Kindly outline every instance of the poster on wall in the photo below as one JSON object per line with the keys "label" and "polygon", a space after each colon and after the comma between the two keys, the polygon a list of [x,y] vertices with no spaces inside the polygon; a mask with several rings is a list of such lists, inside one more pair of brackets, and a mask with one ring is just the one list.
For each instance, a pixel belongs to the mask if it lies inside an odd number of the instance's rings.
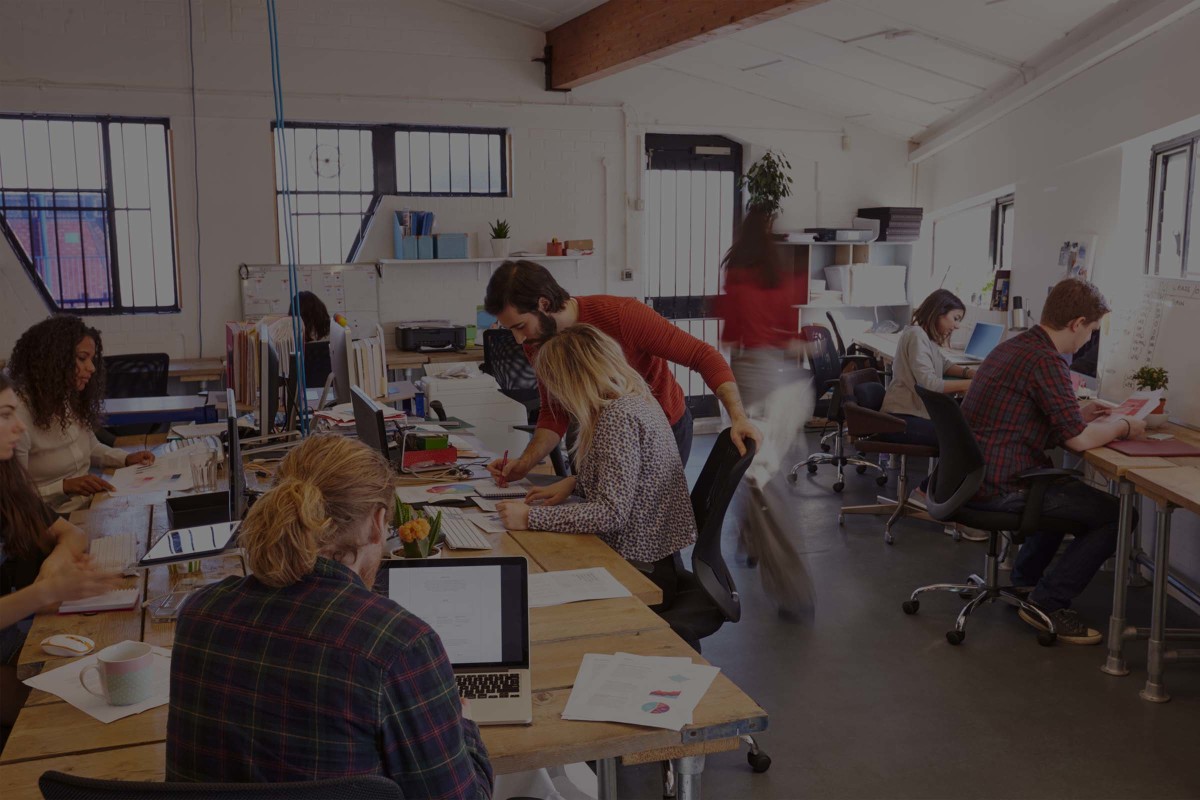
{"label": "poster on wall", "polygon": [[1092,272],[1096,241],[1096,235],[1078,237],[1064,241],[1060,247],[1058,259],[1058,266],[1064,270],[1063,277],[1076,277],[1090,282],[1092,278]]}

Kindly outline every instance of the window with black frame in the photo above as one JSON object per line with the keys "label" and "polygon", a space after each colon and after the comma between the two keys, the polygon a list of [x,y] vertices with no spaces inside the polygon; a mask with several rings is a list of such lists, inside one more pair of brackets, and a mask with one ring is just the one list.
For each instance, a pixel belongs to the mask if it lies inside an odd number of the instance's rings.
{"label": "window with black frame", "polygon": [[1189,258],[1192,240],[1200,234],[1200,201],[1197,197],[1198,172],[1200,168],[1200,131],[1153,147],[1151,160],[1148,232],[1145,270],[1147,274],[1168,278],[1200,279],[1200,258]]}
{"label": "window with black frame", "polygon": [[53,310],[85,314],[179,311],[175,252],[168,120],[161,119],[35,115],[0,115],[0,227],[42,296]]}
{"label": "window with black frame", "polygon": [[[381,197],[391,195],[426,197],[508,197],[508,160],[507,133],[504,129],[393,125],[361,125],[285,123],[282,148],[276,143],[277,212],[281,258],[290,223],[299,264],[343,263],[354,260]],[[290,202],[290,215],[285,213],[284,177]]]}

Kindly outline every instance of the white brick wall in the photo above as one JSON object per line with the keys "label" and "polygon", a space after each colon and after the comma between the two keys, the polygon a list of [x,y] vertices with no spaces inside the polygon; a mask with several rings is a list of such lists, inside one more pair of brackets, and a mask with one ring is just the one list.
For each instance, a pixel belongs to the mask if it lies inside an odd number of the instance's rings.
{"label": "white brick wall", "polygon": [[[410,198],[407,205],[437,211],[440,229],[470,231],[486,246],[486,222],[504,216],[514,227],[515,247],[533,249],[553,236],[595,239],[598,255],[574,269],[554,268],[574,291],[640,294],[640,283],[616,280],[622,267],[640,268],[641,215],[631,210],[639,193],[642,131],[725,133],[749,144],[783,147],[797,164],[819,161],[833,182],[822,190],[821,215],[844,218],[859,204],[908,203],[909,181],[904,143],[857,131],[852,158],[839,149],[838,122],[706,84],[651,66],[565,94],[543,92],[541,33],[445,3],[410,0],[291,0],[279,4],[285,109],[289,119],[338,122],[395,122],[506,127],[513,136],[513,198]],[[0,111],[163,116],[171,118],[181,314],[92,320],[104,332],[108,351],[165,350],[175,357],[198,354],[215,355],[223,349],[223,321],[239,316],[236,265],[277,261],[274,186],[270,121],[273,115],[265,6],[261,0],[194,0],[202,249],[202,264],[197,267],[192,129],[185,0],[0,0]],[[407,273],[408,291],[389,299],[385,320],[438,313],[467,321],[482,298],[482,283],[473,268]],[[45,307],[6,245],[0,243],[0,353],[6,353],[20,331],[44,315]],[[798,175],[793,215],[797,222],[812,223],[817,201]],[[203,321],[197,296],[198,268],[203,272]]]}

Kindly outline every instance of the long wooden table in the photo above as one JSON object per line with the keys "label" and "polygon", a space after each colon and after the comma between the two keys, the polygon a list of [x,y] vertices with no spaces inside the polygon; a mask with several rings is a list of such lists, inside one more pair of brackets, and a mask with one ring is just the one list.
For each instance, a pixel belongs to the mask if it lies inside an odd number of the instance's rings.
{"label": "long wooden table", "polygon": [[[767,713],[721,673],[696,710],[693,723],[679,732],[628,725],[561,720],[561,715],[584,654],[624,652],[646,655],[677,655],[705,662],[646,605],[662,601],[657,587],[593,535],[513,532],[495,536],[495,555],[524,555],[532,572],[603,565],[633,593],[629,597],[531,609],[531,660],[535,718],[533,726],[488,726],[481,730],[497,775],[582,760],[600,760],[600,797],[615,798],[615,765],[619,759],[631,764],[674,759],[679,761],[680,797],[698,797],[704,755],[737,748],[739,735],[766,729]],[[5,800],[39,797],[36,778],[50,768],[94,777],[136,780],[164,779],[167,705],[104,725],[52,695],[34,691],[22,711],[0,760],[0,782]],[[77,632],[95,639],[98,648],[130,638],[170,647],[175,624],[154,622],[141,610],[91,616],[43,614],[36,617],[18,663],[23,678],[70,661],[49,658],[40,651],[39,642],[52,633]],[[74,517],[91,535],[135,530],[142,548],[167,530],[162,495],[110,497]],[[171,576],[166,566],[147,569],[128,581],[141,587],[143,599],[159,596],[185,576]],[[224,556],[204,561],[204,578],[243,574],[244,567],[239,556]]]}

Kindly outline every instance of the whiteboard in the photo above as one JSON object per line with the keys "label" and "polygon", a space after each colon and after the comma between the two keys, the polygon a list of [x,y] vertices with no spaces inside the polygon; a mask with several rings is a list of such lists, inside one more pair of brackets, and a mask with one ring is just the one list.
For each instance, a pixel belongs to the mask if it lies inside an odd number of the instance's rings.
{"label": "whiteboard", "polygon": [[1141,301],[1119,316],[1115,313],[1101,347],[1101,391],[1108,399],[1123,399],[1133,390],[1124,383],[1129,375],[1145,364],[1168,369],[1169,377],[1167,411],[1172,421],[1200,428],[1200,282],[1147,276]]}
{"label": "whiteboard", "polygon": [[[380,293],[382,278],[376,264],[346,264],[342,265],[298,265],[299,290],[314,292],[325,304],[331,317],[336,313],[344,314],[356,338],[372,335],[380,322]],[[290,310],[289,271],[287,265],[242,265],[238,268],[243,320],[254,321],[266,315],[288,314]]]}

